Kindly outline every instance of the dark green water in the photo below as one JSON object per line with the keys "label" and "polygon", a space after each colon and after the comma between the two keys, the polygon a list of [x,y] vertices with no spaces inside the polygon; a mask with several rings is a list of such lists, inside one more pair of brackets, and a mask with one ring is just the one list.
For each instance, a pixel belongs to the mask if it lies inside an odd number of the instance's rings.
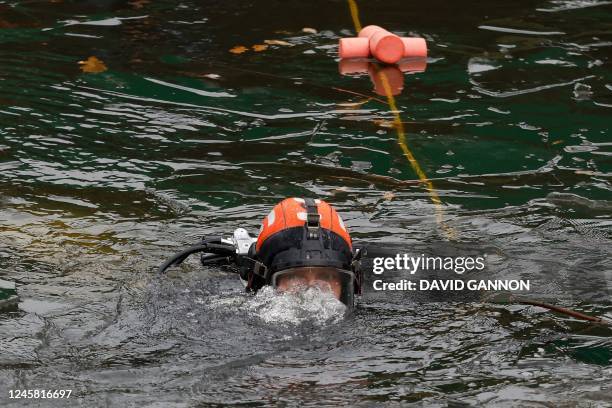
{"label": "dark green water", "polygon": [[[402,153],[386,98],[375,94],[368,76],[340,76],[337,59],[337,38],[354,35],[348,4],[343,1],[280,2],[68,1],[0,1],[0,279],[16,281],[22,301],[19,311],[0,315],[0,406],[22,406],[28,402],[7,399],[9,389],[74,389],[69,401],[29,401],[32,406],[147,406],[172,407],[222,405],[354,406],[419,404],[425,406],[610,406],[612,402],[612,331],[530,307],[481,304],[477,302],[416,304],[398,296],[364,296],[355,314],[341,320],[285,318],[290,324],[275,324],[283,310],[268,310],[270,299],[246,299],[235,276],[199,267],[194,260],[164,282],[155,282],[152,271],[168,255],[205,234],[229,233],[239,225],[254,231],[273,205],[286,196],[320,196],[337,207],[356,240],[408,248],[444,239],[429,194]],[[532,296],[599,316],[611,316],[612,142],[609,137],[612,107],[612,6],[606,1],[443,2],[358,1],[361,22],[427,38],[430,54],[426,72],[405,75],[404,91],[396,99],[409,147],[443,202],[444,220],[460,241],[496,247],[500,256],[495,275],[533,280]],[[229,53],[233,46],[263,44],[265,39],[287,41],[261,52]],[[78,63],[94,55],[109,69],[98,73],[83,72]]]}

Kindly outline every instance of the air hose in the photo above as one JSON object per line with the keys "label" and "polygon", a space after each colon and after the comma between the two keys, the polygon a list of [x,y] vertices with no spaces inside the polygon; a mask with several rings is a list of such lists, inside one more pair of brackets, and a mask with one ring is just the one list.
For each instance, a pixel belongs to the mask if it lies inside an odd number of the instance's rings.
{"label": "air hose", "polygon": [[235,248],[233,245],[222,243],[221,238],[212,238],[203,240],[198,244],[190,247],[174,255],[158,268],[157,273],[161,275],[170,267],[179,265],[188,257],[193,254],[202,252],[206,254],[202,258],[203,263],[210,263],[226,259],[229,261],[235,254]]}

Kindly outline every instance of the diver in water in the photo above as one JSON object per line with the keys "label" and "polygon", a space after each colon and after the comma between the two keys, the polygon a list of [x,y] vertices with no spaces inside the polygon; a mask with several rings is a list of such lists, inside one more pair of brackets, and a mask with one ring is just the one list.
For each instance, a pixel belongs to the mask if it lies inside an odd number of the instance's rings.
{"label": "diver in water", "polygon": [[160,267],[159,272],[162,273],[171,266],[180,264],[190,255],[197,252],[203,252],[201,260],[204,265],[217,264],[234,264],[248,291],[255,292],[267,285],[274,287],[279,291],[292,293],[315,287],[322,291],[331,293],[339,300],[350,308],[354,305],[354,294],[361,294],[362,280],[360,265],[361,250],[354,249],[349,233],[342,220],[333,207],[324,201],[317,199],[287,198],[276,205],[263,221],[258,237],[253,239],[242,227],[236,230],[233,237],[205,239],[199,244],[177,254]]}
{"label": "diver in water", "polygon": [[[354,307],[354,294],[361,295],[364,285],[364,278],[361,266],[362,255],[366,255],[366,248],[356,249],[342,220],[333,207],[320,199],[287,198],[276,205],[264,220],[257,238],[252,238],[244,228],[236,229],[232,237],[226,238],[219,237],[203,239],[200,243],[173,256],[158,269],[162,275],[169,267],[180,264],[191,254],[202,253],[201,260],[202,265],[234,265],[248,291],[255,292],[265,286],[273,286],[277,291],[293,293],[313,288],[332,294],[349,308]],[[607,325],[611,324],[607,319],[591,316],[572,310],[538,301],[510,295],[508,302],[538,306],[576,318]],[[389,252],[390,248],[377,248],[369,245],[367,251],[371,257],[377,253]],[[454,292],[444,291],[439,294],[447,301]],[[477,292],[468,292],[472,297]]]}

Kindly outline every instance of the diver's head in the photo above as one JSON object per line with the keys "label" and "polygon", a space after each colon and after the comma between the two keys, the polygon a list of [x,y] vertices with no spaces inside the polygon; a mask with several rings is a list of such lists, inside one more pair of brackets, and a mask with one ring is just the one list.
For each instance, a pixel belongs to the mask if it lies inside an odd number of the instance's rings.
{"label": "diver's head", "polygon": [[354,293],[359,293],[360,279],[358,272],[354,268],[351,238],[342,220],[333,207],[321,200],[294,198],[288,198],[276,205],[264,220],[256,243],[252,249],[252,257],[257,261],[254,270],[248,274],[248,289],[257,290],[266,284],[285,292],[294,292],[305,288],[314,287],[333,293],[335,297],[350,307],[354,300]]}

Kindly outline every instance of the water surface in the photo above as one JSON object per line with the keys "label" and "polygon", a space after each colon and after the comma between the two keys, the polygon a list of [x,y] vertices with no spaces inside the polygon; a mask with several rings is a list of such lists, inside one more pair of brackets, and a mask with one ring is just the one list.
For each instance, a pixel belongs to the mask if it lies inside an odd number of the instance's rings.
{"label": "water surface", "polygon": [[[336,206],[358,242],[392,244],[405,250],[446,239],[438,214],[459,241],[496,247],[500,258],[495,270],[498,276],[533,279],[532,296],[599,316],[612,316],[611,213],[612,143],[609,138],[612,91],[610,64],[612,9],[608,1],[429,2],[358,1],[361,22],[427,38],[430,54],[426,72],[405,75],[403,92],[395,98],[409,148],[443,203],[441,211],[402,152],[388,99],[375,93],[368,76],[341,76],[338,72],[336,41],[355,34],[347,2],[55,1],[0,1],[0,278],[17,282],[22,301],[18,312],[0,314],[0,400],[3,406],[22,406],[24,402],[7,400],[7,389],[74,389],[71,406],[197,406],[224,405],[353,406],[419,404],[424,406],[473,405],[506,406],[605,406],[612,403],[612,332],[532,307],[466,302],[414,302],[396,294],[363,296],[355,313],[346,317],[318,297],[312,308],[282,311],[286,303],[269,292],[249,299],[234,275],[198,266],[195,259],[159,282],[152,271],[168,255],[206,234],[225,234],[240,226],[255,231],[272,206],[286,196],[319,196]],[[78,63],[92,57],[105,65],[85,69]],[[278,40],[262,52],[250,48],[267,40]],[[237,55],[228,51],[238,45],[250,49]],[[35,401],[44,407],[60,403]]]}

